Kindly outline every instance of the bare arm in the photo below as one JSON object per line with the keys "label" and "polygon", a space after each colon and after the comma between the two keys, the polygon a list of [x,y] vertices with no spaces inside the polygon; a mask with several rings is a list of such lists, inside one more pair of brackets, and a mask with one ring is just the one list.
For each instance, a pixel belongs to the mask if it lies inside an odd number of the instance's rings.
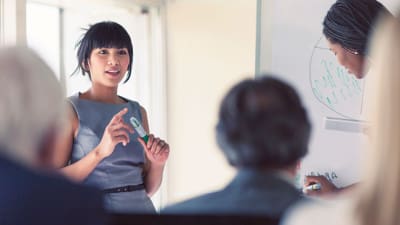
{"label": "bare arm", "polygon": [[[164,141],[159,138],[154,137],[152,134],[149,134],[149,139],[146,145],[142,139],[138,139],[144,148],[145,153],[146,157],[146,163],[144,169],[144,179],[146,191],[149,196],[152,196],[158,190],[160,186],[162,181],[163,173],[166,161],[169,155],[169,145]],[[147,116],[145,109],[141,107],[142,121],[143,126],[147,133],[149,133],[149,126]]]}
{"label": "bare arm", "polygon": [[117,143],[129,143],[129,136],[126,131],[133,132],[132,128],[123,122],[122,116],[128,111],[124,109],[114,115],[110,122],[105,129],[103,136],[98,146],[97,146],[88,154],[78,161],[70,165],[67,165],[72,149],[72,144],[78,128],[79,124],[77,116],[71,105],[69,112],[69,119],[67,123],[66,128],[56,145],[56,151],[54,159],[55,165],[57,168],[61,168],[61,172],[66,176],[73,180],[80,182],[84,180],[104,158],[109,156],[113,151]]}

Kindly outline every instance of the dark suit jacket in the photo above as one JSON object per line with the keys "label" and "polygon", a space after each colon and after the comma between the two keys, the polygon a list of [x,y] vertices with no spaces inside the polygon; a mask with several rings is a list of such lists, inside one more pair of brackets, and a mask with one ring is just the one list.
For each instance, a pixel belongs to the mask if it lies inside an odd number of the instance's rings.
{"label": "dark suit jacket", "polygon": [[5,158],[0,155],[0,225],[17,225],[22,224],[27,225],[31,224],[50,225],[78,225],[82,224],[89,225],[101,225],[106,223],[106,215],[103,209],[101,193],[94,189],[77,185],[70,182],[63,178],[49,175],[42,175],[32,171]]}
{"label": "dark suit jacket", "polygon": [[165,208],[160,213],[167,214],[225,214],[230,215],[234,214],[257,215],[267,216],[272,218],[281,216],[284,211],[290,206],[302,198],[302,194],[295,187],[282,177],[276,174],[272,173],[259,172],[254,170],[244,170],[239,172],[232,182],[227,187],[222,190],[197,197]]}

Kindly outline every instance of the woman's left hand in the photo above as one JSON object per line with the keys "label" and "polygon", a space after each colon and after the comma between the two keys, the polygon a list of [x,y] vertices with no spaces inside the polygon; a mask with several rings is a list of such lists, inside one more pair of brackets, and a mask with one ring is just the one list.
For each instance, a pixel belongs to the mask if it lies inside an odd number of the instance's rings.
{"label": "woman's left hand", "polygon": [[167,143],[163,140],[151,134],[149,134],[147,144],[145,143],[143,139],[139,138],[138,139],[138,140],[142,145],[145,151],[147,158],[151,163],[153,165],[165,166],[164,165],[168,158],[170,149],[168,143]]}

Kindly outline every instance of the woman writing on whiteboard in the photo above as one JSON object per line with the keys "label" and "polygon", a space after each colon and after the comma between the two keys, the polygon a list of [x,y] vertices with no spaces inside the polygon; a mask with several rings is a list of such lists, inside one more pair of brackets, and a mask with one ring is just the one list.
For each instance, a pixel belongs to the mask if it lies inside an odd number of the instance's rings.
{"label": "woman writing on whiteboard", "polygon": [[[335,55],[339,64],[343,66],[352,74],[359,79],[363,78],[368,71],[369,67],[369,59],[367,51],[369,37],[375,26],[375,22],[381,14],[391,15],[387,9],[379,2],[375,0],[337,0],[331,7],[324,18],[323,25],[323,33],[330,49]],[[304,184],[307,195],[322,195],[335,193],[346,190],[350,187],[338,188],[324,176],[306,176]],[[320,184],[320,189],[317,190],[306,188],[313,184]]]}
{"label": "woman writing on whiteboard", "polygon": [[400,205],[399,197],[400,193],[400,144],[399,140],[400,130],[400,122],[399,118],[400,112],[400,66],[399,62],[400,54],[400,23],[399,14],[394,17],[386,17],[383,23],[379,27],[373,40],[372,45],[373,69],[370,75],[373,81],[368,84],[373,86],[369,91],[371,102],[370,108],[371,120],[373,127],[370,131],[370,143],[366,152],[367,158],[365,163],[363,182],[359,184],[355,193],[345,198],[337,198],[333,201],[317,202],[308,202],[289,213],[282,224],[287,225],[306,225],[313,224],[336,225],[399,225],[400,217],[399,211]]}

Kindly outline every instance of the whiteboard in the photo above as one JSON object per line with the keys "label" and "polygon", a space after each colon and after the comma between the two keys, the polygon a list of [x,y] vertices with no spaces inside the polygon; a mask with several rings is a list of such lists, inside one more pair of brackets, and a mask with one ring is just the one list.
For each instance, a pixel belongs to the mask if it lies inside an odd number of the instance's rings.
{"label": "whiteboard", "polygon": [[[367,99],[365,99],[364,88],[369,79],[357,80],[338,64],[334,55],[329,50],[325,39],[322,34],[322,21],[328,10],[335,0],[258,0],[257,29],[256,70],[257,74],[270,73],[279,77],[295,87],[308,111],[312,124],[312,134],[309,149],[309,153],[302,162],[301,169],[301,175],[324,175],[335,184],[340,187],[360,181],[360,170],[362,158],[367,138],[362,132],[348,132],[326,128],[324,122],[327,118],[340,118],[356,120],[366,120],[366,111]],[[399,5],[395,0],[383,0],[381,1],[392,13]]]}

